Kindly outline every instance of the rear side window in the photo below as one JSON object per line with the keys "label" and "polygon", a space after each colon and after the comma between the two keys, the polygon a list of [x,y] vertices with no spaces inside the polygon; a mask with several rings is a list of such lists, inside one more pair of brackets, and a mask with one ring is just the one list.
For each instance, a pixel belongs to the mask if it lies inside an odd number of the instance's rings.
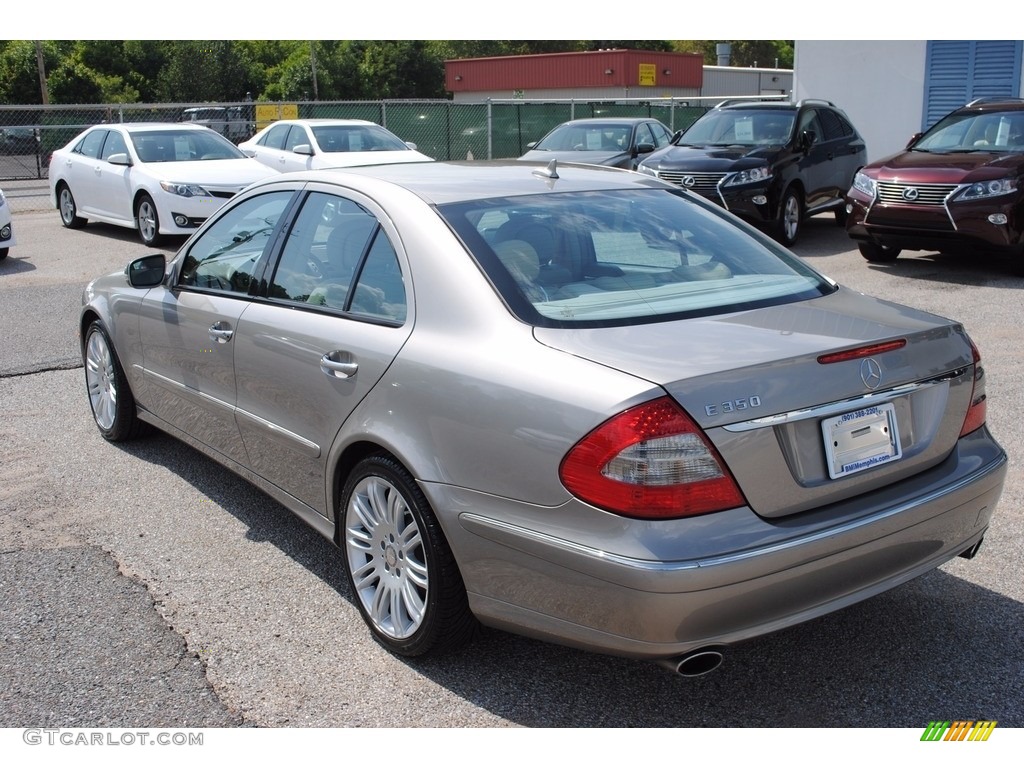
{"label": "rear side window", "polygon": [[444,206],[439,210],[465,242],[511,310],[526,322],[553,327],[622,325],[713,314],[816,297],[835,290],[832,284],[763,236],[736,225],[712,205],[673,190],[651,189],[564,193]]}

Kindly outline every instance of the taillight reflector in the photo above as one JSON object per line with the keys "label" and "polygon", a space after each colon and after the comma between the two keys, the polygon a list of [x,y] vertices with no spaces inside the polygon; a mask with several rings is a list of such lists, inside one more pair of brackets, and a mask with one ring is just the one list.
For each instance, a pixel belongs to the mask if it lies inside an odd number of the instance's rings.
{"label": "taillight reflector", "polygon": [[596,428],[572,448],[563,460],[560,470],[561,480],[571,492],[586,502],[615,513],[636,518],[661,519],[698,515],[744,505],[744,497],[717,452],[694,421],[668,396],[624,411]]}
{"label": "taillight reflector", "polygon": [[979,350],[972,340],[970,341],[974,365],[974,371],[971,401],[960,433],[961,437],[979,428],[985,423],[987,416],[987,398],[985,390],[984,371]]}

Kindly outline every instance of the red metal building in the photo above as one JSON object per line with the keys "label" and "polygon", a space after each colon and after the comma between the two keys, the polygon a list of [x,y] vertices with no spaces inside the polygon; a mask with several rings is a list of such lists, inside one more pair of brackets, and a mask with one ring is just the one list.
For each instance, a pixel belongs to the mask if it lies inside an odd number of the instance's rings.
{"label": "red metal building", "polygon": [[464,59],[445,61],[446,87],[458,102],[468,97],[517,98],[551,98],[559,96],[573,97],[582,93],[605,95],[657,96],[700,92],[703,81],[703,62],[701,54],[618,49],[607,50]]}

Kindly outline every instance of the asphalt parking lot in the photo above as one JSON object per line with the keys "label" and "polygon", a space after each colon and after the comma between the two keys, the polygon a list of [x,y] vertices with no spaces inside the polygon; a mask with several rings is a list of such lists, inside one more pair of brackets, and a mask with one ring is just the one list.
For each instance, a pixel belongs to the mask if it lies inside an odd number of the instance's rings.
{"label": "asphalt parking lot", "polygon": [[824,618],[732,648],[719,669],[703,678],[681,679],[652,664],[595,655],[491,631],[459,655],[427,662],[393,658],[370,639],[345,584],[338,553],[325,540],[256,489],[178,441],[162,435],[118,446],[105,443],[94,428],[84,390],[75,326],[81,291],[87,280],[148,252],[131,231],[98,225],[64,231],[57,215],[12,196],[18,244],[0,266],[0,319],[5,333],[0,365],[0,534],[4,543],[0,555],[0,727],[550,727],[924,727],[932,720],[997,720],[1000,727],[1024,727],[1024,523],[1023,430],[1017,406],[1024,402],[1024,366],[1019,350],[1022,280],[1002,261],[919,254],[886,266],[869,266],[829,216],[812,219],[794,250],[815,267],[851,288],[961,319],[980,348],[988,374],[988,423],[1011,457],[1007,485],[984,545],[974,561],[958,560],[893,591]]}

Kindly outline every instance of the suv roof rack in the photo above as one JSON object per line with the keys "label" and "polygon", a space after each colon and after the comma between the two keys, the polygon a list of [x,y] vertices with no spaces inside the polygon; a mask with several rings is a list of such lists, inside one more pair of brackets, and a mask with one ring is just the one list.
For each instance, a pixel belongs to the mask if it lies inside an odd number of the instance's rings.
{"label": "suv roof rack", "polygon": [[1024,99],[1007,95],[1008,96],[990,96],[980,97],[971,101],[964,106],[971,107],[989,103],[1013,102],[1024,103]]}
{"label": "suv roof rack", "polygon": [[815,104],[827,106],[835,108],[836,106],[834,103],[828,100],[817,98],[806,98],[808,99],[803,99],[798,102],[797,106],[799,106]]}
{"label": "suv roof rack", "polygon": [[747,97],[745,98],[732,98],[726,99],[714,105],[715,109],[743,104],[750,105],[777,104],[786,105],[793,104],[787,100],[766,97],[761,99]]}

